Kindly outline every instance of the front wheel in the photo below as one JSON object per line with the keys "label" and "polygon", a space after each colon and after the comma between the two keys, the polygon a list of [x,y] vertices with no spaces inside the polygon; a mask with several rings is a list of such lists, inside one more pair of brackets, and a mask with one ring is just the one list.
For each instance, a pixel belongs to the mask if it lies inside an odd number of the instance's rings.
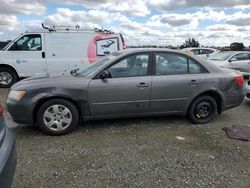
{"label": "front wheel", "polygon": [[217,113],[217,105],[216,101],[212,97],[205,95],[203,96],[201,96],[195,99],[191,105],[189,111],[189,116],[192,122],[196,124],[203,124],[207,123],[213,119]]}
{"label": "front wheel", "polygon": [[43,132],[47,134],[54,135],[60,135],[65,134],[70,132],[78,125],[79,119],[79,113],[75,105],[69,101],[62,99],[52,99],[42,104],[38,111],[37,116],[37,121],[38,125]]}
{"label": "front wheel", "polygon": [[3,88],[8,88],[12,86],[13,84],[17,82],[17,78],[18,78],[15,72],[9,68],[5,67],[0,67],[0,87]]}

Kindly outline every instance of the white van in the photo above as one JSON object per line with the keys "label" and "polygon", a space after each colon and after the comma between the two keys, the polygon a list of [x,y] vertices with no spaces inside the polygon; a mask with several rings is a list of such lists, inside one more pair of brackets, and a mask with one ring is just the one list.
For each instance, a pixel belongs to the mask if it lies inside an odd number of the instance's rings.
{"label": "white van", "polygon": [[116,34],[106,30],[100,30],[96,29],[92,31],[80,30],[79,28],[73,29],[58,27],[47,28],[43,26],[46,30],[43,32],[29,32],[22,34],[6,46],[0,53],[0,87],[9,87],[15,83],[19,78],[23,78],[41,74],[48,74],[68,72],[71,70],[79,68],[83,68],[89,64],[93,63],[98,59],[115,51],[125,49],[125,43],[121,34]]}

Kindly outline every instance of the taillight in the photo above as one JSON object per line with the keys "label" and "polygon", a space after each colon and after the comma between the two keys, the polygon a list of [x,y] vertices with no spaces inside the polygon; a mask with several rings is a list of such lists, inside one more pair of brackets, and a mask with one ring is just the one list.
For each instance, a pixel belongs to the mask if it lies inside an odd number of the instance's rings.
{"label": "taillight", "polygon": [[236,76],[238,77],[234,77],[236,78],[234,79],[236,84],[241,87],[244,85],[244,80],[243,76]]}
{"label": "taillight", "polygon": [[126,49],[126,45],[125,42],[122,42],[123,49]]}
{"label": "taillight", "polygon": [[4,109],[0,103],[0,116],[2,116],[4,111]]}

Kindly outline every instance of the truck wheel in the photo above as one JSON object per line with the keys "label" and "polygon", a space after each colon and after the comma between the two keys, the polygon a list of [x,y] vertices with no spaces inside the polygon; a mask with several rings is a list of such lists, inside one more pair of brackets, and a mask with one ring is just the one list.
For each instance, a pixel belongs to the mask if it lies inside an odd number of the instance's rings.
{"label": "truck wheel", "polygon": [[215,100],[211,97],[206,95],[202,96],[201,96],[195,99],[192,103],[189,110],[189,116],[192,122],[196,124],[203,124],[207,123],[213,119],[217,113],[217,104]]}
{"label": "truck wheel", "polygon": [[5,67],[0,67],[0,87],[3,88],[8,88],[12,86],[13,84],[17,82],[17,78],[18,78],[15,72],[9,68]]}
{"label": "truck wheel", "polygon": [[70,132],[78,125],[79,119],[79,114],[78,110],[75,105],[68,101],[63,99],[52,99],[42,104],[39,109],[37,115],[37,121],[38,125],[43,132],[47,134],[54,135],[62,135]]}

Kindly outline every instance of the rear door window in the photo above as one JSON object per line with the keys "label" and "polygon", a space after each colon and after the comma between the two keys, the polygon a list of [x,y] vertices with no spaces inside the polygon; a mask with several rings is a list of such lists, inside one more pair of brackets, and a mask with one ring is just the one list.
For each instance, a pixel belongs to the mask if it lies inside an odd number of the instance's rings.
{"label": "rear door window", "polygon": [[188,61],[189,69],[189,73],[192,74],[199,74],[203,72],[203,70],[202,66],[193,60],[189,58]]}
{"label": "rear door window", "polygon": [[182,55],[171,53],[156,53],[155,60],[155,67],[156,75],[172,75],[191,74],[198,74],[206,72],[202,65],[196,62],[192,59]]}
{"label": "rear door window", "polygon": [[171,75],[186,74],[188,73],[188,69],[187,58],[183,56],[177,54],[165,53],[157,53],[156,56],[156,75]]}

